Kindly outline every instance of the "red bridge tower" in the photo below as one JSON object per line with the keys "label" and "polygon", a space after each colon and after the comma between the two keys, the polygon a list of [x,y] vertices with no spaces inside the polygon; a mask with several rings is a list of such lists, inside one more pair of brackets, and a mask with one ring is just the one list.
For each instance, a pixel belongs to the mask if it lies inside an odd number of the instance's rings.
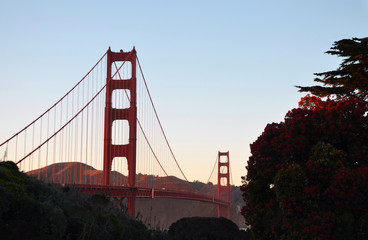
{"label": "red bridge tower", "polygon": [[[133,217],[135,217],[135,201],[137,189],[135,185],[136,175],[136,147],[137,117],[136,88],[136,53],[135,48],[130,52],[112,52],[109,47],[107,54],[107,75],[105,112],[104,129],[104,155],[103,178],[102,185],[111,185],[111,171],[112,163],[115,157],[124,157],[127,159],[128,171],[128,182],[130,189],[130,193],[128,199],[128,208],[129,214]],[[127,120],[129,125],[129,143],[117,145],[112,143],[112,125],[115,120]],[[114,90],[125,90],[130,92],[130,107],[121,109],[112,107],[112,94]],[[119,79],[113,79],[112,72],[112,65],[116,62],[131,62],[131,77],[128,79],[120,79],[120,74],[118,75]]]}
{"label": "red bridge tower", "polygon": [[218,205],[218,217],[224,217],[229,219],[230,218],[230,183],[229,178],[230,174],[229,163],[229,151],[225,152],[220,152],[219,150],[218,155],[218,199],[226,200],[229,204],[228,206],[222,206]]}

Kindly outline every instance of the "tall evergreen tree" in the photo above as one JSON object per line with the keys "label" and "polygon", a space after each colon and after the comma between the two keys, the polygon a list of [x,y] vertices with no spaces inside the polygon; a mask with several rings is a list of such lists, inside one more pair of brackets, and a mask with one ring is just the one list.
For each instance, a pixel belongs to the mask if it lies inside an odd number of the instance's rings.
{"label": "tall evergreen tree", "polygon": [[299,88],[299,92],[309,92],[320,97],[329,97],[339,99],[349,97],[353,97],[368,102],[368,38],[359,38],[345,39],[335,42],[329,51],[325,52],[328,54],[335,55],[344,59],[337,70],[314,74],[318,77],[313,81],[324,84],[322,86],[319,85],[306,87],[296,86]]}

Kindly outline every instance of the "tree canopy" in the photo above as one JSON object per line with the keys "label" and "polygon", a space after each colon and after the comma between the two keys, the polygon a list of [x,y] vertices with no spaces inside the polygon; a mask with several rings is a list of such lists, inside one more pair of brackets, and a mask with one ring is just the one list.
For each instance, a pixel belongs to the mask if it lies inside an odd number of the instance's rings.
{"label": "tree canopy", "polygon": [[292,110],[287,113],[283,122],[268,124],[262,134],[251,146],[251,154],[247,167],[247,175],[243,179],[244,184],[241,188],[246,205],[242,212],[256,239],[366,239],[368,235],[368,177],[368,119],[367,115],[368,109],[366,102],[355,98],[348,98],[341,100],[329,100],[323,101],[317,97],[306,96],[300,103],[300,107]]}
{"label": "tree canopy", "polygon": [[314,73],[317,77],[314,81],[322,84],[322,86],[318,85],[306,87],[297,86],[300,92],[309,92],[320,97],[330,97],[338,99],[349,97],[354,97],[364,101],[368,102],[368,38],[354,38],[350,39],[345,39],[335,42],[329,51],[325,53],[344,58],[338,69],[321,73]]}

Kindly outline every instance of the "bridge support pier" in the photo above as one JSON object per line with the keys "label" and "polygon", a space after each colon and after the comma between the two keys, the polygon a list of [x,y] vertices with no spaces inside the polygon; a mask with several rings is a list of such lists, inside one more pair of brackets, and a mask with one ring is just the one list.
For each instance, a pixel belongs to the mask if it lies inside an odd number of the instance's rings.
{"label": "bridge support pier", "polygon": [[134,218],[135,218],[136,201],[137,189],[135,188],[131,188],[130,191],[130,193],[128,197],[128,211],[130,216]]}
{"label": "bridge support pier", "polygon": [[221,199],[226,201],[229,203],[228,206],[222,206],[218,205],[218,217],[224,217],[230,219],[230,181],[229,175],[230,177],[229,158],[229,151],[225,152],[220,152],[219,150],[218,155],[218,199]]}
{"label": "bridge support pier", "polygon": [[[134,48],[131,52],[113,52],[109,49],[107,52],[107,66],[106,89],[105,115],[104,122],[104,153],[103,176],[102,185],[111,185],[111,169],[112,163],[115,157],[124,157],[127,159],[128,171],[128,184],[131,189],[135,189],[136,173],[136,143],[137,121],[137,109],[136,74],[136,52]],[[129,144],[112,144],[112,130],[113,122],[117,120],[127,120],[129,125]],[[112,107],[112,94],[114,90],[122,90],[130,92],[130,103],[128,108],[124,108]],[[130,62],[131,66],[131,77],[127,79],[120,79],[120,74],[117,72],[120,66],[115,67],[115,62],[125,63]],[[135,206],[136,190],[132,190],[129,195],[128,200],[128,208],[129,214],[133,217],[135,217]],[[114,63],[115,70],[111,71]],[[114,106],[121,106],[118,103]]]}

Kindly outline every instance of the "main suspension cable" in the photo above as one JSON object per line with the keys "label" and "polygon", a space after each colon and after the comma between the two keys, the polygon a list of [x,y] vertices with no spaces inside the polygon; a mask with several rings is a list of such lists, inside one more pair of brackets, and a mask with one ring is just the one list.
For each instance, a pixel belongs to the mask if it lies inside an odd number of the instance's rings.
{"label": "main suspension cable", "polygon": [[101,61],[106,55],[107,54],[107,50],[105,53],[100,59],[91,69],[75,86],[71,89],[61,98],[53,105],[37,118],[21,130],[8,139],[2,143],[1,142],[0,147],[11,140],[29,127],[45,115],[58,104],[76,88],[89,74],[89,73],[93,71],[93,70]]}
{"label": "main suspension cable", "polygon": [[159,118],[155,107],[150,93],[148,89],[148,87],[142,70],[141,65],[137,56],[137,60],[140,71],[142,75],[142,78],[144,82],[146,89],[147,92],[152,106],[156,117],[164,138],[167,144],[171,154],[175,162],[183,176],[187,182],[194,190],[196,189],[192,186],[179,165],[177,160],[169,143]]}

